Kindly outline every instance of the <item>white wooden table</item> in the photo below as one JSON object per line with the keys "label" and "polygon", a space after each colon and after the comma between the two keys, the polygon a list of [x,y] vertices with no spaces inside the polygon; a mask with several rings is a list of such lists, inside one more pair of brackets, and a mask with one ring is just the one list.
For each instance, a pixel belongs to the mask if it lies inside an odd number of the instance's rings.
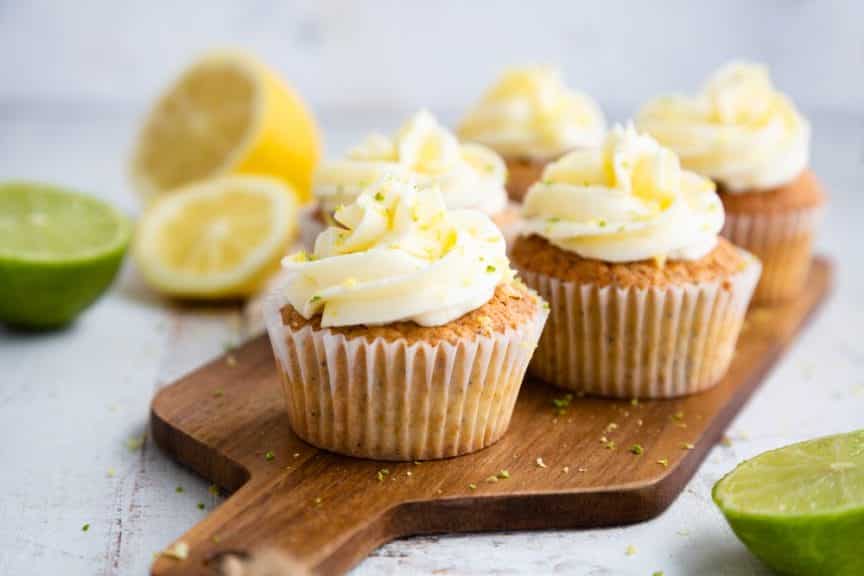
{"label": "white wooden table", "polygon": [[[133,452],[126,443],[146,431],[149,401],[157,389],[216,354],[250,330],[240,311],[232,308],[184,310],[166,304],[142,287],[128,264],[112,291],[65,332],[24,334],[0,330],[0,574],[144,574],[156,553],[220,504],[204,481],[172,462],[149,442]],[[667,574],[767,574],[736,540],[709,499],[713,483],[743,458],[798,440],[864,427],[864,254],[864,119],[836,113],[814,115],[814,166],[832,192],[832,205],[819,246],[838,261],[837,289],[831,301],[730,427],[731,446],[716,446],[684,492],[660,518],[638,525],[616,529],[413,538],[396,542],[379,549],[356,569],[356,574],[600,574],[647,575],[662,569]],[[126,186],[124,168],[137,117],[133,106],[96,104],[37,105],[0,103],[0,179],[31,178],[68,184],[106,198],[133,214],[138,204]],[[324,116],[330,148],[339,149],[375,124],[365,114],[356,126],[345,120],[358,115],[329,113]]]}

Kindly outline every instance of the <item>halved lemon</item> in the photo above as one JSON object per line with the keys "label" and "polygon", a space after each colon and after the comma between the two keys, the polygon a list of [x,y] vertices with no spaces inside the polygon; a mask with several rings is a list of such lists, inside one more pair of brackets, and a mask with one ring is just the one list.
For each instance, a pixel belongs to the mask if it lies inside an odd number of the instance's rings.
{"label": "halved lemon", "polygon": [[320,154],[319,136],[315,121],[298,95],[262,63],[246,55],[229,52],[213,52],[189,67],[160,98],[145,120],[132,158],[131,173],[133,187],[149,201],[158,195],[197,181],[230,174],[261,174],[283,179],[296,191],[303,202],[309,199],[312,174]]}
{"label": "halved lemon", "polygon": [[207,299],[244,297],[255,293],[278,268],[281,259],[295,235],[297,227],[297,202],[293,193],[281,181],[270,178],[247,176],[230,176],[188,186],[173,194],[163,196],[147,209],[139,222],[133,243],[133,255],[145,280],[160,292],[176,297]]}

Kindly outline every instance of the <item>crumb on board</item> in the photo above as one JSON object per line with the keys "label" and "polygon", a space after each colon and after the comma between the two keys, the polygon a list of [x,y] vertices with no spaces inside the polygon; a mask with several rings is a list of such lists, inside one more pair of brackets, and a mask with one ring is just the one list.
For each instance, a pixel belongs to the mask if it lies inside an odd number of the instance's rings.
{"label": "crumb on board", "polygon": [[189,552],[189,545],[183,541],[178,541],[177,543],[161,552],[159,555],[176,560],[184,560],[188,558]]}
{"label": "crumb on board", "polygon": [[538,457],[537,459],[536,457],[535,463],[538,468],[547,468],[547,466],[544,461],[542,457]]}

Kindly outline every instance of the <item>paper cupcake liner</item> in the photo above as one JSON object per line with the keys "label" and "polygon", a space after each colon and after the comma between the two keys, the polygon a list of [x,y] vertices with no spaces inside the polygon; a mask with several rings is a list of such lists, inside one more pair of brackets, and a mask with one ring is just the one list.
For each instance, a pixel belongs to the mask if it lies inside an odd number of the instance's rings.
{"label": "paper cupcake liner", "polygon": [[479,450],[497,441],[507,429],[524,375],[548,313],[540,307],[534,317],[516,329],[453,343],[442,341],[434,344],[399,340],[348,338],[325,328],[313,329],[310,325],[295,331],[281,322],[281,298],[275,296],[267,305],[266,316],[267,326],[283,385],[290,425],[296,434],[309,443],[326,450],[358,457],[407,461],[451,457]]}
{"label": "paper cupcake liner", "polygon": [[550,303],[551,315],[529,368],[529,373],[559,387],[601,396],[620,398],[669,398],[698,392],[716,384],[728,368],[750,299],[759,276],[760,266],[756,259],[745,253],[748,264],[742,271],[730,278],[713,282],[663,288],[624,288],[569,282],[524,270],[520,271],[523,280]]}
{"label": "paper cupcake liner", "polygon": [[797,295],[803,287],[807,278],[812,257],[812,246],[814,237],[823,213],[821,207],[810,208],[777,213],[744,214],[726,213],[726,221],[721,234],[734,244],[752,253],[761,260],[763,267],[762,275],[753,298],[754,304],[770,304],[784,301]]}

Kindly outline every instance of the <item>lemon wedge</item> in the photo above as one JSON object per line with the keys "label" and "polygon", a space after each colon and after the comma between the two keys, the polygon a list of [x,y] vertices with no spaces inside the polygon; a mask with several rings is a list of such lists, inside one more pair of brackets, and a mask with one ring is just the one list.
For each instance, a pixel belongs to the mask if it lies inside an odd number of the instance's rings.
{"label": "lemon wedge", "polygon": [[167,295],[185,298],[211,299],[244,297],[255,293],[278,268],[281,259],[296,233],[298,205],[294,194],[281,181],[271,178],[248,176],[229,176],[181,188],[178,193],[161,196],[146,210],[139,222],[133,243],[133,256],[144,279],[154,288]]}
{"label": "lemon wedge", "polygon": [[243,54],[228,52],[213,52],[190,66],[159,99],[143,123],[133,155],[130,171],[133,187],[149,202],[163,193],[196,181],[232,174],[263,174],[282,179],[298,193],[302,202],[309,200],[312,175],[320,154],[318,130],[312,116],[299,96],[274,73],[257,60]]}

